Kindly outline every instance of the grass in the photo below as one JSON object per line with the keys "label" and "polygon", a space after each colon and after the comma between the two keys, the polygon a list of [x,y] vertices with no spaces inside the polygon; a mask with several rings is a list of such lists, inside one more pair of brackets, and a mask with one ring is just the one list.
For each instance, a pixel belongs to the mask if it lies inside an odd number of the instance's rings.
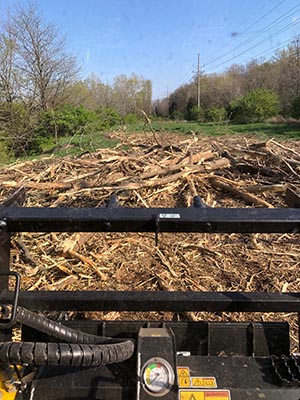
{"label": "grass", "polygon": [[89,133],[85,134],[75,135],[71,137],[63,137],[59,138],[57,146],[53,144],[55,143],[51,140],[43,146],[43,154],[53,154],[58,157],[71,156],[76,156],[81,154],[84,152],[92,152],[100,148],[110,148],[115,147],[118,143],[118,141],[107,137],[101,132],[94,133]]}
{"label": "grass", "polygon": [[98,132],[91,134],[91,133],[76,135],[69,137],[60,137],[57,144],[51,139],[42,144],[42,154],[34,154],[22,157],[17,159],[7,152],[7,150],[3,143],[0,142],[0,166],[15,162],[19,160],[23,161],[28,160],[36,159],[43,156],[52,154],[56,157],[60,157],[69,156],[74,157],[86,152],[93,152],[100,148],[110,148],[114,147],[118,144],[117,140],[107,138],[102,132]]}
{"label": "grass", "polygon": [[263,136],[272,138],[273,137],[280,139],[287,139],[300,140],[300,124],[295,124],[279,123],[281,124],[273,123],[255,123],[257,124],[232,125],[233,130],[234,128],[234,133],[249,134],[263,135]]}
{"label": "grass", "polygon": [[[231,124],[223,123],[219,124],[215,123],[203,123],[179,121],[153,121],[152,126],[156,132],[174,132],[182,134],[187,134],[193,132],[198,135],[213,136],[240,134],[246,135],[247,134],[253,134],[266,137],[276,137],[279,139],[287,139],[300,140],[300,124],[274,123],[263,123],[241,124]],[[140,122],[128,127],[127,132],[138,132],[143,130],[144,124]],[[149,126],[144,129],[149,131]]]}
{"label": "grass", "polygon": [[[232,124],[202,123],[182,121],[163,121],[153,120],[152,125],[153,129],[157,132],[172,132],[184,135],[191,133],[192,131],[197,135],[202,136],[215,136],[239,134],[244,136],[250,134],[256,135],[265,139],[270,138],[275,138],[278,140],[300,140],[300,124],[274,123]],[[69,156],[77,156],[85,152],[92,152],[100,148],[110,148],[114,147],[118,144],[117,140],[111,139],[102,132],[98,132],[90,133],[76,134],[71,137],[60,137],[57,146],[52,139],[42,145],[43,153],[39,155],[34,155],[21,158],[24,160],[32,159],[47,155],[53,155],[58,157]],[[126,126],[127,129],[125,135],[128,133],[137,133],[151,130],[142,121]],[[4,165],[16,161],[15,158],[9,155],[3,143],[0,142],[0,165]]]}

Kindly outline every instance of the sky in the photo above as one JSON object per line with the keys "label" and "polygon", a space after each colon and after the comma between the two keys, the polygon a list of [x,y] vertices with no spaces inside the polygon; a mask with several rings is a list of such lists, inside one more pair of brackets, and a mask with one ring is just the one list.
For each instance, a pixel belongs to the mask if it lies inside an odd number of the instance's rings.
{"label": "sky", "polygon": [[[121,74],[130,75],[134,73],[152,81],[153,87],[153,98],[163,98],[183,84],[190,82],[197,70],[198,54],[200,55],[201,74],[221,73],[235,63],[243,65],[254,58],[270,59],[278,48],[283,48],[300,33],[300,1],[292,0],[110,0],[39,0],[34,2],[39,5],[45,20],[59,26],[61,34],[65,36],[69,47],[77,57],[81,67],[81,78],[85,78],[94,73],[105,83],[112,84],[114,77]],[[14,5],[14,0],[0,0],[0,15],[9,6]],[[27,0],[17,0],[21,4],[27,4]]]}

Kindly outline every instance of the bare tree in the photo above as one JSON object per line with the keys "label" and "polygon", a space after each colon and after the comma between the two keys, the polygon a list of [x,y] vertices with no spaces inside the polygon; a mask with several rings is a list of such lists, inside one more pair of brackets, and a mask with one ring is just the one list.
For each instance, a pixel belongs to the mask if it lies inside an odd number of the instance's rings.
{"label": "bare tree", "polygon": [[280,69],[279,78],[279,94],[281,101],[282,106],[284,111],[288,114],[290,112],[293,99],[300,96],[300,37],[296,37],[289,45],[287,49],[284,50],[279,53],[277,63]]}
{"label": "bare tree", "polygon": [[67,52],[66,41],[60,36],[57,28],[51,23],[44,22],[42,14],[34,3],[29,3],[28,7],[16,6],[10,13],[6,26],[6,36],[9,37],[14,45],[15,58],[14,62],[22,77],[22,86],[20,89],[22,96],[27,98],[33,106],[45,110],[52,108],[60,101],[61,97],[65,90],[76,78],[78,71],[77,63],[75,58]]}
{"label": "bare tree", "polygon": [[15,65],[15,46],[14,42],[11,37],[0,33],[0,97],[1,101],[7,104],[11,104],[17,97],[18,88],[19,80],[18,72]]}
{"label": "bare tree", "polygon": [[124,116],[129,113],[137,113],[141,109],[145,110],[146,112],[150,113],[152,104],[152,84],[150,80],[147,80],[135,74],[130,75],[132,76],[120,75],[115,77],[113,86],[114,98],[113,102],[116,109],[122,116]]}

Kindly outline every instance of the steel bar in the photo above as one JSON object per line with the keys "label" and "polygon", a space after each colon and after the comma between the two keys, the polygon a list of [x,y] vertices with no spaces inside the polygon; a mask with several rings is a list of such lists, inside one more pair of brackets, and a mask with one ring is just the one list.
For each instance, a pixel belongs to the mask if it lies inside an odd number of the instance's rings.
{"label": "steel bar", "polygon": [[[146,291],[38,291],[20,291],[18,304],[31,310],[84,311],[169,311],[177,312],[197,311],[220,312],[218,311],[237,312],[300,312],[300,293],[270,293],[260,292],[256,293],[244,292],[194,292],[188,291],[184,292]],[[1,302],[6,303],[10,303],[13,298],[13,293],[6,290],[1,295]]]}
{"label": "steel bar", "polygon": [[290,208],[267,209],[263,208],[157,208],[150,209],[144,208],[125,208],[121,207],[113,208],[30,208],[8,207],[0,211],[0,219],[6,222],[8,232],[76,232],[80,231],[99,232],[186,232],[233,233],[300,233],[300,209]]}

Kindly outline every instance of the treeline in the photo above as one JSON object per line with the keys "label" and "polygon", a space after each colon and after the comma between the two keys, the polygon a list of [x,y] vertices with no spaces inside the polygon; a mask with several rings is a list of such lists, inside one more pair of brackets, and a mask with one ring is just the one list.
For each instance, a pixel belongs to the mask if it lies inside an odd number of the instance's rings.
{"label": "treeline", "polygon": [[156,115],[176,119],[182,119],[202,121],[216,121],[226,119],[236,122],[251,122],[260,121],[277,114],[287,117],[300,118],[300,56],[299,39],[294,39],[286,49],[275,54],[271,61],[265,62],[253,61],[246,66],[234,65],[222,74],[204,74],[200,79],[201,107],[197,107],[197,77],[190,83],[182,86],[175,90],[169,97],[155,102],[154,111]]}
{"label": "treeline", "polygon": [[16,156],[38,151],[46,140],[53,139],[57,142],[59,136],[74,134],[78,132],[90,130],[96,131],[105,129],[117,124],[135,120],[140,109],[150,114],[152,107],[152,82],[134,74],[130,76],[121,75],[116,77],[111,84],[102,83],[97,76],[93,75],[84,80],[80,80],[80,67],[75,56],[71,54],[64,39],[54,24],[46,22],[38,7],[34,3],[30,3],[26,6],[16,5],[9,8],[0,21],[0,138],[7,147]]}
{"label": "treeline", "polygon": [[30,3],[26,6],[19,5],[11,6],[0,18],[0,145],[16,156],[39,152],[46,142],[58,143],[59,137],[101,131],[116,125],[135,122],[139,118],[140,110],[165,118],[182,119],[198,121],[216,121],[255,122],[280,114],[285,117],[300,118],[300,58],[299,39],[295,40],[284,50],[275,55],[272,61],[261,63],[254,61],[244,67],[235,64],[223,74],[204,74],[201,78],[201,107],[197,107],[197,79],[190,83],[180,87],[167,98],[152,103],[152,85],[151,81],[135,74],[117,76],[111,84],[103,83],[95,74],[84,80],[80,79],[80,67],[75,56],[69,50],[66,42],[54,24],[46,22],[37,5]]}

